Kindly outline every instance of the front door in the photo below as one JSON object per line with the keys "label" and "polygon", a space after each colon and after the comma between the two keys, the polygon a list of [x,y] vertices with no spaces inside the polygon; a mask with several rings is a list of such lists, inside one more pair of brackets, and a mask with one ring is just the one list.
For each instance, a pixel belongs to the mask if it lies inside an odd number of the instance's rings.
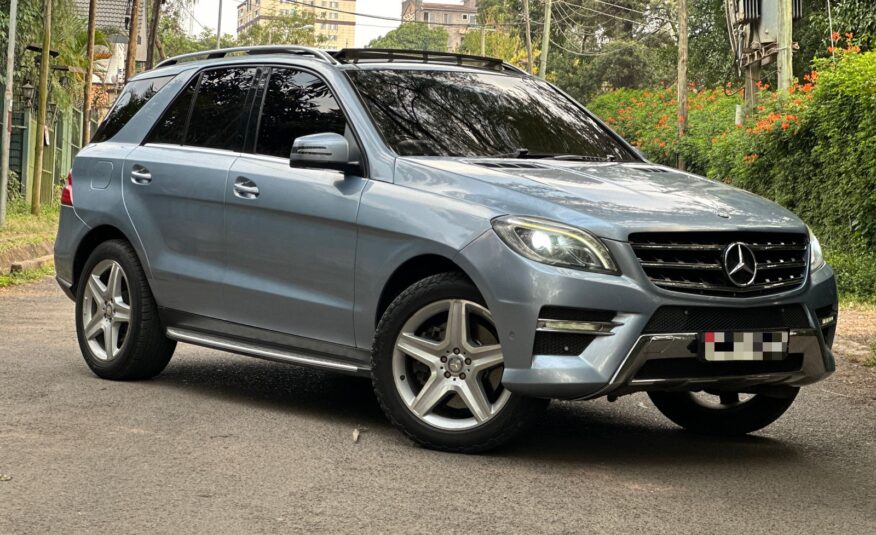
{"label": "front door", "polygon": [[357,236],[356,217],[365,179],[329,170],[290,168],[289,160],[293,139],[304,135],[327,132],[345,134],[352,141],[345,117],[327,85],[315,75],[288,68],[273,68],[265,86],[254,147],[232,164],[226,192],[225,241],[227,267],[224,291],[228,321],[312,339],[353,346],[353,279]]}

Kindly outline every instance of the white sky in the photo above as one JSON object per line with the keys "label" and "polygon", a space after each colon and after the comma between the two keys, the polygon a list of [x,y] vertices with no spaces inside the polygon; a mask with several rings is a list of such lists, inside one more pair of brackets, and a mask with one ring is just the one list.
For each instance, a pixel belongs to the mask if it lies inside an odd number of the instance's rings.
{"label": "white sky", "polygon": [[[373,39],[386,33],[398,26],[399,22],[362,17],[357,17],[356,42],[356,47],[363,47]],[[193,13],[194,19],[190,33],[196,34],[201,32],[205,26],[214,31],[217,25],[220,0],[197,0]],[[402,0],[356,0],[356,12],[364,14],[400,18]],[[237,6],[240,0],[222,0],[222,33],[227,34],[236,34],[237,18]],[[462,3],[461,1],[443,0],[442,3]]]}

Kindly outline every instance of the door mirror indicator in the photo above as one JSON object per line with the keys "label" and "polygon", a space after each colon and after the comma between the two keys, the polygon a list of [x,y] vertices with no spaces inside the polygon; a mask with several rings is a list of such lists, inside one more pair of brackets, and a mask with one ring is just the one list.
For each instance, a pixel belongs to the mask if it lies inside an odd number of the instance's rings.
{"label": "door mirror indicator", "polygon": [[344,136],[334,133],[321,133],[299,137],[294,140],[290,158],[290,166],[295,167],[339,170],[347,174],[361,174],[361,167],[359,162],[350,162],[350,144]]}

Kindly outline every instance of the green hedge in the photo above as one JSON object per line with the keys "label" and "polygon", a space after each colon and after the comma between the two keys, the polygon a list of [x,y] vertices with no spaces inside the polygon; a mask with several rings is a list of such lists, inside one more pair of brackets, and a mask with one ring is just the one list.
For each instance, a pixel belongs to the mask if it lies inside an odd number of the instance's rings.
{"label": "green hedge", "polygon": [[861,53],[851,42],[832,59],[817,61],[812,72],[788,91],[778,93],[765,86],[759,91],[759,107],[741,128],[734,125],[735,107],[742,102],[741,92],[725,88],[699,90],[691,88],[688,135],[680,142],[676,135],[675,87],[646,90],[619,90],[603,94],[590,103],[590,109],[642,149],[653,161],[674,166],[679,155],[684,157],[689,170],[734,185],[772,199],[794,211],[812,227],[824,246],[829,260],[837,272],[841,294],[850,299],[876,301],[876,52]]}

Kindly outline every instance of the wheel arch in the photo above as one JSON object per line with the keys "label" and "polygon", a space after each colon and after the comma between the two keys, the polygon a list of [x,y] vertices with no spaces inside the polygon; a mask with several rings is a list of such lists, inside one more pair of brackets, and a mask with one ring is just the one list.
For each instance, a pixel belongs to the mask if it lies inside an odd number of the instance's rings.
{"label": "wheel arch", "polygon": [[376,327],[389,305],[406,289],[416,282],[430,276],[450,272],[457,272],[463,275],[476,286],[473,280],[461,266],[448,257],[439,254],[429,253],[415,256],[406,260],[396,268],[384,283],[375,311],[374,326]]}
{"label": "wheel arch", "polygon": [[115,226],[107,224],[103,224],[93,228],[85,235],[79,243],[74,256],[73,267],[73,278],[71,287],[71,291],[76,292],[77,286],[80,279],[81,273],[89,257],[96,248],[101,244],[110,240],[119,239],[128,242],[134,249],[142,265],[145,267],[143,260],[133,241],[121,230]]}

